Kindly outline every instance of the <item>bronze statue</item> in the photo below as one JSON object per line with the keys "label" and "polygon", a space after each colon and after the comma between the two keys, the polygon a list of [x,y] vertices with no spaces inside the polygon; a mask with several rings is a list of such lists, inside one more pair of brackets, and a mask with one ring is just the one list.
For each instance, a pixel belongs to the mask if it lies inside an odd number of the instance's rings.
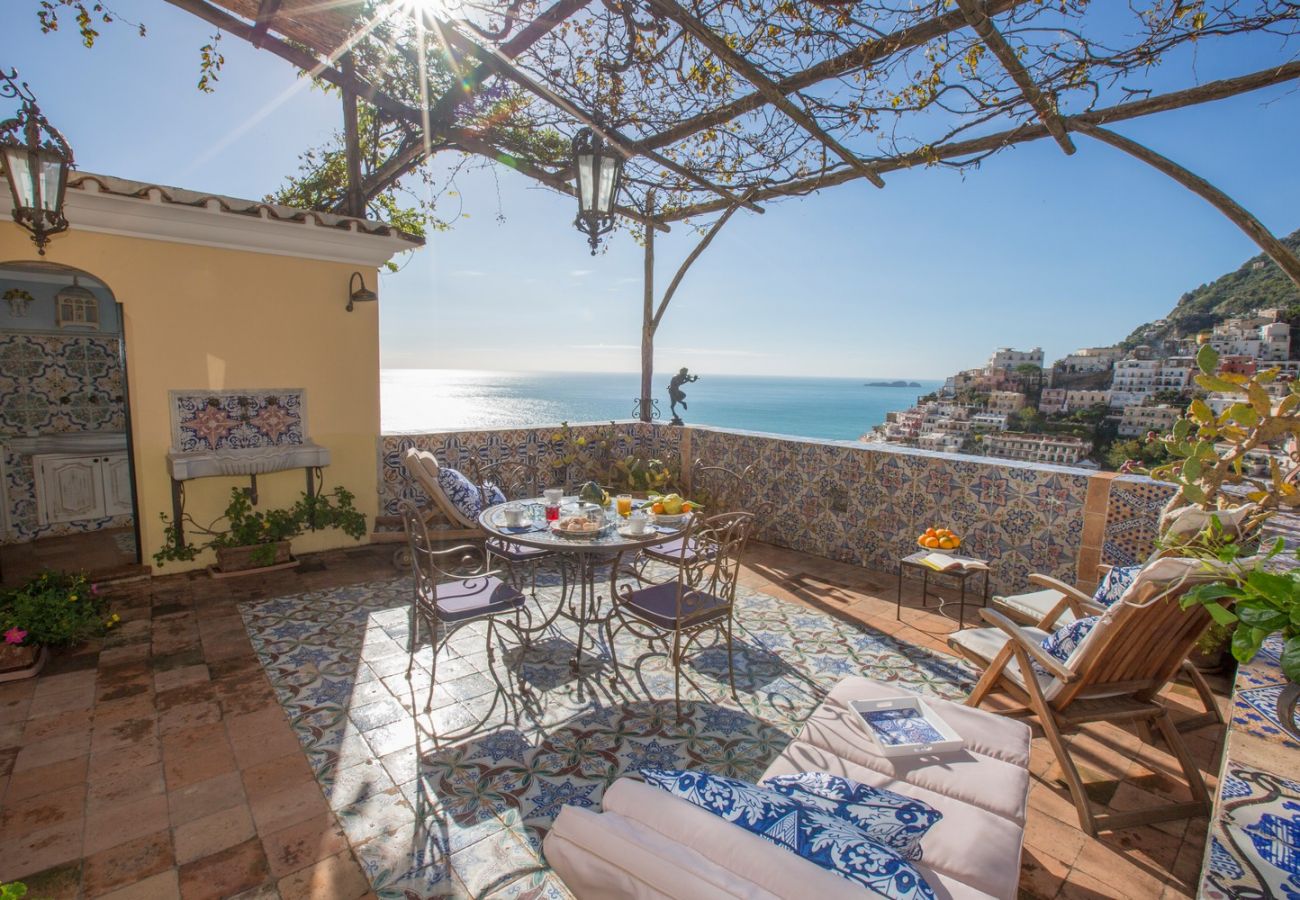
{"label": "bronze statue", "polygon": [[689,374],[688,369],[684,366],[671,380],[668,386],[668,390],[670,401],[670,411],[672,415],[671,424],[680,426],[684,424],[676,408],[680,402],[683,410],[688,410],[684,392],[681,389],[682,385],[698,381],[699,376]]}

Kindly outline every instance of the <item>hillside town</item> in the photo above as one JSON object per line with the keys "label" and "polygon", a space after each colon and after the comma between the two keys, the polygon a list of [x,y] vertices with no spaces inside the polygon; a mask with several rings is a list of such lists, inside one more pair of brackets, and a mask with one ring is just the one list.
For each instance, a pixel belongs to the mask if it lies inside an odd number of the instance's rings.
{"label": "hillside town", "polygon": [[[1300,372],[1300,359],[1293,358],[1290,327],[1286,310],[1269,308],[1222,321],[1206,331],[1170,339],[1159,338],[1165,320],[1151,322],[1144,333],[1152,342],[1078,349],[1046,367],[1043,349],[1019,350],[999,347],[983,367],[963,370],[947,378],[940,390],[920,398],[912,408],[894,413],[861,440],[899,444],[935,451],[1096,468],[1121,468],[1128,462],[1157,463],[1149,454],[1160,451],[1146,436],[1168,431],[1194,397],[1201,397],[1217,414],[1233,402],[1230,397],[1200,390],[1195,381],[1197,349],[1208,342],[1220,355],[1220,371],[1248,375],[1271,368],[1282,370],[1273,388],[1280,393]],[[1255,464],[1267,467],[1267,454],[1261,450]]]}

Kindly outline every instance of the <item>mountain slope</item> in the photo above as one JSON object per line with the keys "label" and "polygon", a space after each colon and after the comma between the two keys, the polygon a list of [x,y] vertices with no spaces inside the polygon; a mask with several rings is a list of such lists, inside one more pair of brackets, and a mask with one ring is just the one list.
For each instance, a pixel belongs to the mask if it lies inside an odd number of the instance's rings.
{"label": "mountain slope", "polygon": [[[1238,269],[1183,295],[1161,326],[1142,325],[1120,344],[1128,349],[1139,344],[1156,344],[1164,340],[1192,335],[1233,316],[1245,314],[1257,308],[1284,308],[1300,305],[1300,290],[1269,257],[1261,254],[1250,259]],[[1280,240],[1294,251],[1300,252],[1300,229]]]}

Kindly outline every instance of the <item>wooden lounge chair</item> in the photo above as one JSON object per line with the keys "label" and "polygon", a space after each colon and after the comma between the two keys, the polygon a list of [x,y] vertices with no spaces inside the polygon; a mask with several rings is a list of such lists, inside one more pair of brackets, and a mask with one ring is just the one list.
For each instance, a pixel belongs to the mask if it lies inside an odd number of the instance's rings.
{"label": "wooden lounge chair", "polygon": [[[1089,834],[1166,820],[1209,814],[1209,796],[1203,780],[1166,708],[1157,695],[1180,668],[1210,619],[1203,606],[1182,610],[1178,600],[1191,586],[1214,578],[1199,561],[1171,557],[1148,564],[1118,603],[1106,610],[1064,665],[1040,646],[1054,622],[1039,622],[1040,627],[1022,626],[994,608],[981,611],[991,627],[959,631],[949,638],[950,647],[985,671],[966,702],[977,708],[992,692],[1002,690],[1025,706],[1011,713],[1028,713],[1038,719],[1062,769],[1084,831]],[[1133,723],[1147,740],[1153,725],[1181,766],[1193,799],[1143,811],[1095,814],[1062,736],[1092,722]]]}
{"label": "wooden lounge chair", "polygon": [[[1020,594],[993,597],[992,607],[1018,624],[1031,626],[1046,632],[1067,624],[1079,618],[1103,614],[1107,609],[1089,595],[1055,578],[1035,573],[1029,576],[1030,583],[1040,589]],[[1223,724],[1224,718],[1213,692],[1204,675],[1189,661],[1185,660],[1180,668],[1180,673],[1194,689],[1204,710],[1201,714],[1178,721],[1177,728],[1184,733],[1210,725]]]}

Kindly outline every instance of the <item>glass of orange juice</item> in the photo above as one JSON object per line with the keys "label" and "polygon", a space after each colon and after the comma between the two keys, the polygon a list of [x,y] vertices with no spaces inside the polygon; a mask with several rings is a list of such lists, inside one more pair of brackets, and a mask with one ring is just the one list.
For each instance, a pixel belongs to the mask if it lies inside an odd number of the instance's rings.
{"label": "glass of orange juice", "polygon": [[616,496],[616,510],[619,516],[625,518],[630,516],[632,508],[632,496],[625,494],[621,494]]}

